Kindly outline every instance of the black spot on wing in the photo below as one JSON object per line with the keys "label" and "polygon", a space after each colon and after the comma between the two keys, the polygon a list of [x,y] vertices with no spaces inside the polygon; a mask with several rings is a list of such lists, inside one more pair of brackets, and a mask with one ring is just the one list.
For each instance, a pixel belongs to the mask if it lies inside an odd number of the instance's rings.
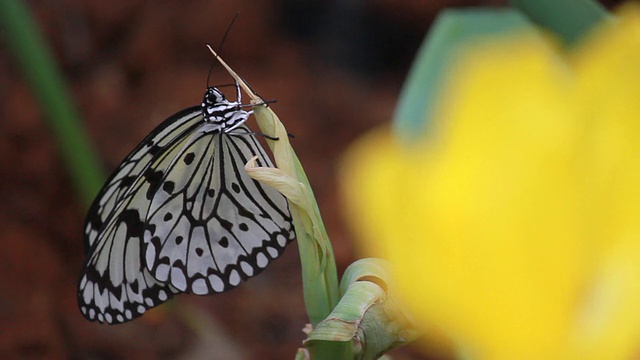
{"label": "black spot on wing", "polygon": [[137,177],[135,176],[126,176],[121,180],[120,185],[120,187],[123,188],[127,188],[131,186],[135,181]]}
{"label": "black spot on wing", "polygon": [[225,236],[223,236],[218,242],[218,243],[221,247],[226,248],[229,246],[229,241],[227,237]]}
{"label": "black spot on wing", "polygon": [[136,278],[130,285],[131,289],[136,293],[140,292],[139,291],[139,284]]}
{"label": "black spot on wing", "polygon": [[151,200],[159,188],[162,182],[163,176],[164,175],[162,171],[156,171],[150,168],[148,168],[143,175],[145,179],[149,184],[149,187],[147,191],[146,196],[147,200]]}
{"label": "black spot on wing", "polygon": [[175,184],[173,181],[167,181],[163,183],[162,187],[165,192],[169,194],[172,194],[174,190]]}
{"label": "black spot on wing", "polygon": [[243,217],[249,218],[250,219],[255,220],[255,214],[242,207],[239,206],[238,209],[238,214]]}
{"label": "black spot on wing", "polygon": [[98,216],[94,216],[89,220],[90,224],[93,229],[101,229],[104,223],[102,219]]}
{"label": "black spot on wing", "polygon": [[[113,286],[111,289],[112,295],[113,293],[115,297],[119,299],[122,298],[122,294],[123,290],[121,286]],[[137,282],[134,282],[136,287],[137,287]],[[132,285],[133,287],[133,284]]]}
{"label": "black spot on wing", "polygon": [[190,152],[186,154],[184,158],[184,162],[186,165],[190,165],[193,161],[195,157],[195,153],[194,152]]}
{"label": "black spot on wing", "polygon": [[227,230],[227,231],[231,232],[234,226],[235,225],[231,222],[222,218],[218,218],[218,220],[223,229]]}
{"label": "black spot on wing", "polygon": [[178,268],[182,270],[186,273],[186,267],[184,263],[181,259],[175,259],[171,265],[176,268]]}
{"label": "black spot on wing", "polygon": [[141,220],[138,210],[134,209],[127,209],[120,214],[119,219],[121,221],[126,225],[126,238],[141,238],[143,234],[144,228],[144,224]]}
{"label": "black spot on wing", "polygon": [[161,152],[164,148],[156,144],[152,144],[147,151],[150,155],[154,156]]}

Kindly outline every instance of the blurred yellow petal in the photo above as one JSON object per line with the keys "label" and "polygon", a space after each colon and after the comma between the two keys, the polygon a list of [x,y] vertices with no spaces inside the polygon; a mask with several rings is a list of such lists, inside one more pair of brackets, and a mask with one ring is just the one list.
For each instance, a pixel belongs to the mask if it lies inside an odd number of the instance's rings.
{"label": "blurred yellow petal", "polygon": [[575,56],[575,67],[577,83],[574,90],[581,106],[577,109],[581,119],[587,123],[581,150],[584,154],[581,162],[585,190],[591,192],[585,217],[589,217],[590,235],[585,241],[594,241],[604,254],[600,259],[601,263],[592,282],[590,298],[576,323],[572,335],[577,347],[586,358],[598,359],[607,358],[614,359],[629,358],[629,353],[640,348],[640,314],[637,309],[640,304],[640,211],[640,143],[640,104],[637,100],[640,69],[640,11],[637,7],[628,6],[618,21],[611,29],[597,33]]}
{"label": "blurred yellow petal", "polygon": [[640,335],[640,237],[640,103],[636,100],[640,78],[640,13],[633,7],[614,26],[604,29],[575,53],[565,57],[549,42],[524,34],[513,39],[477,45],[465,55],[445,88],[428,138],[413,146],[399,144],[386,129],[375,131],[356,144],[345,161],[344,184],[349,210],[356,218],[353,225],[369,254],[390,259],[406,303],[425,326],[439,326],[476,357],[486,359],[625,359],[634,354]]}

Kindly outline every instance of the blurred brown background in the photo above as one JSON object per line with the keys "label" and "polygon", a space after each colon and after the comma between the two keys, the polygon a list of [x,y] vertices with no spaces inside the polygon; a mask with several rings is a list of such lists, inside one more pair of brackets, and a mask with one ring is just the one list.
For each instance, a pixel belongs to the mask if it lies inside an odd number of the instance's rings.
{"label": "blurred brown background", "polygon": [[[352,140],[377,124],[389,123],[401,85],[416,51],[436,14],[444,7],[476,5],[502,6],[505,1],[418,1],[378,0],[332,1],[262,0],[222,1],[64,0],[28,2],[71,90],[91,140],[109,172],[157,124],[179,110],[200,103],[212,57],[205,47],[206,43],[216,48],[235,13],[241,12],[221,51],[221,56],[265,98],[278,100],[273,108],[294,136],[293,143],[313,186],[333,244],[340,274],[356,257],[346,223],[352,214],[342,214],[335,176],[339,157]],[[295,243],[261,275],[226,294],[203,297],[182,295],[135,321],[114,327],[87,322],[76,306],[76,283],[83,260],[82,228],[86,207],[77,197],[55,143],[29,88],[24,82],[19,68],[4,46],[0,58],[0,348],[0,358],[143,359],[292,359],[304,336],[301,330],[307,321],[303,305],[298,255]],[[443,358],[436,355],[428,358],[409,347],[392,352],[395,359]],[[228,83],[230,78],[217,66],[210,84]]]}

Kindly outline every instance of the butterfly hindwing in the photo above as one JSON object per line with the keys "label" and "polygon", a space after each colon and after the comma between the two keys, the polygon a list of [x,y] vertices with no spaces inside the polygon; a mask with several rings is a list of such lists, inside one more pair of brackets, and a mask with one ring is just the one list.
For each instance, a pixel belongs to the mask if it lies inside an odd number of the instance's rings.
{"label": "butterfly hindwing", "polygon": [[161,188],[167,188],[172,191],[158,191],[151,203],[144,240],[146,248],[145,259],[148,268],[157,280],[169,283],[180,291],[198,294],[207,294],[225,291],[238,285],[241,280],[257,274],[282,253],[287,243],[293,239],[294,233],[286,199],[272,187],[259,183],[248,176],[243,165],[251,158],[258,155],[258,166],[274,166],[251,131],[242,125],[228,133],[211,131],[204,128],[182,149],[167,157],[179,161],[173,161],[164,178]]}

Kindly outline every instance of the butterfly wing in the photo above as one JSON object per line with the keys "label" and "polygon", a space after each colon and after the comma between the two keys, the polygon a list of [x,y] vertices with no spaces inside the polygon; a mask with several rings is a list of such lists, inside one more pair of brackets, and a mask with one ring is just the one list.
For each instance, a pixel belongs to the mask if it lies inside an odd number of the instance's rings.
{"label": "butterfly wing", "polygon": [[216,293],[228,290],[238,285],[240,281],[256,275],[283,252],[285,247],[295,236],[287,202],[283,195],[271,187],[251,179],[244,169],[245,162],[257,155],[259,166],[274,166],[253,134],[247,127],[241,126],[228,133],[210,130],[205,125],[184,149],[173,149],[173,154],[165,158],[166,170],[160,189],[153,198],[148,214],[148,223],[144,236],[146,264],[152,275],[160,281],[169,283],[181,292],[200,294]]}
{"label": "butterfly wing", "polygon": [[84,238],[87,255],[78,288],[78,302],[82,313],[88,320],[112,323],[119,323],[138,317],[148,309],[165,301],[178,291],[174,288],[153,278],[145,266],[142,251],[143,235],[148,209],[153,195],[160,180],[157,175],[160,170],[152,167],[171,149],[180,147],[192,133],[202,125],[201,107],[195,107],[179,112],[161,124],[129,154],[109,179],[90,208],[85,224]]}
{"label": "butterfly wing", "polygon": [[84,228],[85,252],[89,251],[109,218],[115,216],[117,207],[131,192],[135,188],[133,184],[140,179],[141,175],[166,148],[172,145],[178,140],[193,132],[202,122],[201,107],[192,107],[179,112],[169,118],[155,128],[122,162],[106,182],[91,206],[85,221]]}

